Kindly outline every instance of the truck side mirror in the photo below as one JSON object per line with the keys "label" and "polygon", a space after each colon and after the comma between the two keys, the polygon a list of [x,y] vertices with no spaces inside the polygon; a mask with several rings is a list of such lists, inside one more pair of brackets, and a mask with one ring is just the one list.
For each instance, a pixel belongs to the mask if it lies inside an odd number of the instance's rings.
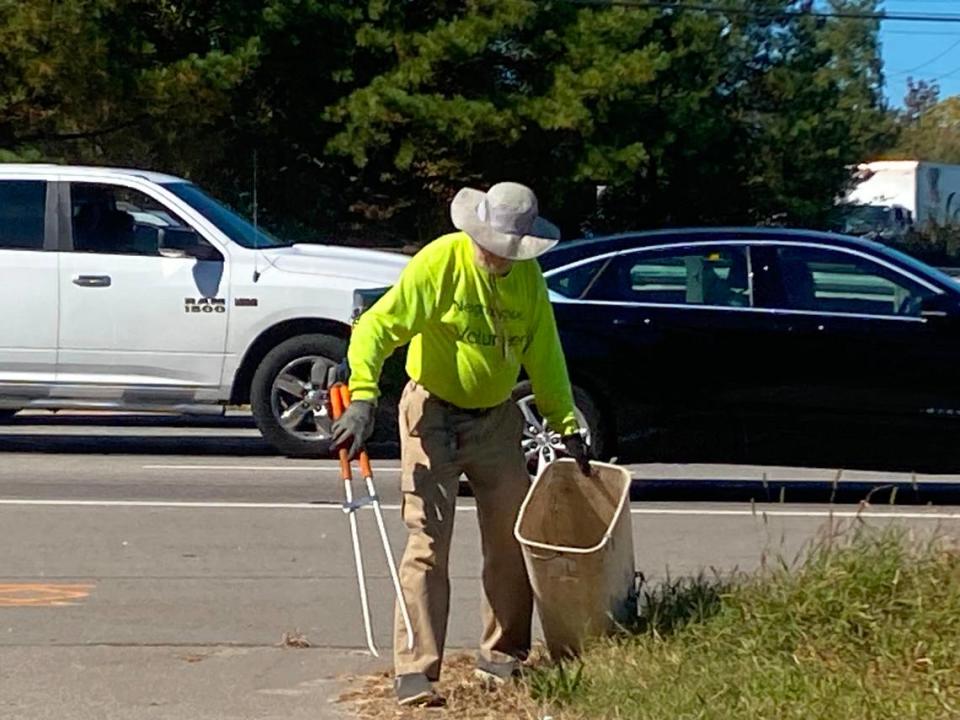
{"label": "truck side mirror", "polygon": [[219,251],[208,243],[192,228],[175,227],[158,228],[158,247],[160,254],[165,257],[184,258],[188,257],[208,261],[222,261],[223,257]]}

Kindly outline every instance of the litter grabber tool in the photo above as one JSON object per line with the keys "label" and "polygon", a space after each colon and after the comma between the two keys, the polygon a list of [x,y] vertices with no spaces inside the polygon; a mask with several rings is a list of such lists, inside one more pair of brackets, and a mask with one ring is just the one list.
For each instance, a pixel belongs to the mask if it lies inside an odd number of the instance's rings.
{"label": "litter grabber tool", "polygon": [[[413,650],[413,633],[412,626],[400,583],[398,572],[385,526],[379,498],[376,491],[370,461],[366,450],[361,450],[358,458],[360,470],[365,481],[367,494],[355,499],[353,493],[353,470],[347,449],[339,449],[341,476],[344,484],[345,500],[342,507],[349,520],[363,620],[368,648],[374,656],[379,657],[379,652],[374,641],[363,560],[359,539],[357,511],[368,505],[372,508],[378,528],[381,541],[406,633],[408,649]],[[337,421],[350,404],[350,392],[345,384],[334,384],[329,391],[332,418]]]}

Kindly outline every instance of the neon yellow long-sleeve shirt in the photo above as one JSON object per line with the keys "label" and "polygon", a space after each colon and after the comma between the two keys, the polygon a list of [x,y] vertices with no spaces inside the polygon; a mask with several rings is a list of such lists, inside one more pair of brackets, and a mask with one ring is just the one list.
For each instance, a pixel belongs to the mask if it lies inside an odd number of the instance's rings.
{"label": "neon yellow long-sleeve shirt", "polygon": [[395,349],[409,342],[406,368],[409,376],[439,398],[464,409],[495,407],[509,398],[523,366],[530,378],[539,409],[552,428],[566,435],[578,429],[567,369],[544,279],[536,260],[516,262],[506,276],[497,276],[475,266],[473,241],[464,233],[455,233],[439,238],[422,249],[408,264],[398,281],[376,304],[361,316],[353,332],[347,356],[351,371],[350,388],[353,399],[375,400],[379,395],[378,382],[383,364]]}

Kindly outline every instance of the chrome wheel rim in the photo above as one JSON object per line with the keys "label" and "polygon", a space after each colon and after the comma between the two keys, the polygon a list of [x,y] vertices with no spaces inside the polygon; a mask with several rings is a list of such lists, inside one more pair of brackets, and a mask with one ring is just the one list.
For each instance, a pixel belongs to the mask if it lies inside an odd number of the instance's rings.
{"label": "chrome wheel rim", "polygon": [[[558,458],[566,456],[561,434],[551,429],[536,407],[535,398],[532,394],[523,397],[516,402],[523,416],[524,424],[521,445],[529,472],[534,476],[539,475],[546,466]],[[580,409],[575,407],[575,415],[586,443],[591,446],[592,439],[586,419]]]}
{"label": "chrome wheel rim", "polygon": [[287,364],[276,376],[271,386],[271,405],[274,416],[281,428],[291,435],[303,440],[314,441],[330,439],[332,420],[328,411],[328,394],[326,388],[311,381],[314,366],[321,363],[324,368],[329,365],[329,359],[318,356],[308,356],[295,359]]}

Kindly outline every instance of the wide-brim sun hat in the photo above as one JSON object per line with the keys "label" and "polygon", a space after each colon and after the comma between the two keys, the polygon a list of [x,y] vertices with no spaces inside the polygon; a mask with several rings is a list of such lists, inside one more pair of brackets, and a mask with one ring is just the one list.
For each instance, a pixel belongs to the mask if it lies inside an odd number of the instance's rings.
{"label": "wide-brim sun hat", "polygon": [[531,189],[521,184],[504,181],[493,186],[486,192],[471,188],[464,188],[459,191],[451,204],[451,217],[455,227],[469,235],[474,242],[482,248],[499,257],[511,260],[527,260],[535,258],[556,245],[560,238],[560,228],[539,216],[537,198]]}

